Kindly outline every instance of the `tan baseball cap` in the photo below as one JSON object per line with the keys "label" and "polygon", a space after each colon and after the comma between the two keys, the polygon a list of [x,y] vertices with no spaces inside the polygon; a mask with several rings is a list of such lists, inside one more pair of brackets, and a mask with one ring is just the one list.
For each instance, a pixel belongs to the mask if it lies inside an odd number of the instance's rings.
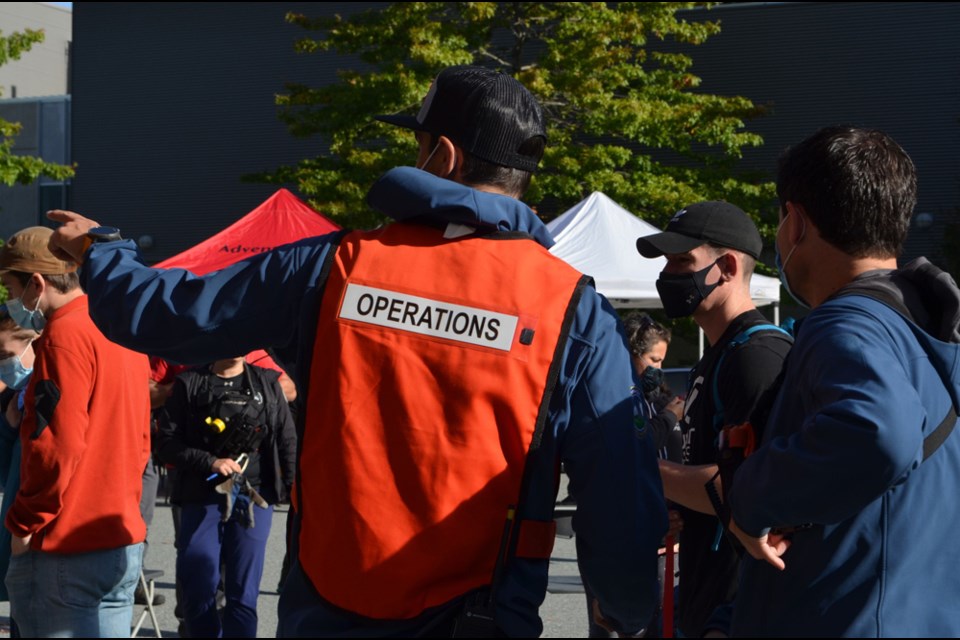
{"label": "tan baseball cap", "polygon": [[7,242],[0,248],[0,271],[15,271],[27,273],[37,273],[45,275],[59,275],[75,271],[78,267],[75,263],[61,260],[53,255],[48,246],[49,240],[53,232],[49,227],[35,226],[23,229],[11,236]]}

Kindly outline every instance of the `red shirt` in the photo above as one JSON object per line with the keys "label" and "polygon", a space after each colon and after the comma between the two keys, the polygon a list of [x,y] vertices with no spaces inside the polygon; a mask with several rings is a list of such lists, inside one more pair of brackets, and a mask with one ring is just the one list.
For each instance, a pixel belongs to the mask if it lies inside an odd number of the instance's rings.
{"label": "red shirt", "polygon": [[149,370],[147,358],[106,340],[89,318],[87,296],[81,296],[49,314],[46,328],[36,344],[37,356],[25,399],[25,408],[20,430],[22,446],[21,487],[6,517],[6,527],[18,538],[33,534],[32,549],[63,553],[77,553],[114,548],[142,542],[147,532],[139,510],[143,473],[150,451],[149,421],[150,407],[148,388]]}

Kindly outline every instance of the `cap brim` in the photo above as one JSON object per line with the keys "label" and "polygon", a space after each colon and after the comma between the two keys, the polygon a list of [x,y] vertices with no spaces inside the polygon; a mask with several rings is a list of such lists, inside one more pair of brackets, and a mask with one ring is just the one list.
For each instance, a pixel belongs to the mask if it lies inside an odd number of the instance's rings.
{"label": "cap brim", "polygon": [[374,116],[375,120],[389,124],[409,129],[420,131],[426,131],[427,129],[419,122],[415,116],[405,115],[398,115],[380,115]]}
{"label": "cap brim", "polygon": [[637,249],[644,258],[655,258],[667,254],[678,254],[687,252],[705,244],[704,240],[672,232],[664,232],[638,238],[636,242]]}

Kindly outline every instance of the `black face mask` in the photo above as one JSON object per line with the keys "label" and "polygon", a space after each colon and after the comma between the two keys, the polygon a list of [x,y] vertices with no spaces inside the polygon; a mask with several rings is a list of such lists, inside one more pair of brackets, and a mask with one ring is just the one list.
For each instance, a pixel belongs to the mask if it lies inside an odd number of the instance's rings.
{"label": "black face mask", "polygon": [[649,394],[659,388],[663,381],[663,373],[661,369],[650,366],[649,365],[644,371],[641,380],[642,388],[645,394]]}
{"label": "black face mask", "polygon": [[719,280],[711,285],[706,285],[706,276],[716,263],[716,261],[701,270],[693,273],[673,274],[661,273],[656,285],[666,315],[671,319],[691,316],[701,303],[719,284]]}

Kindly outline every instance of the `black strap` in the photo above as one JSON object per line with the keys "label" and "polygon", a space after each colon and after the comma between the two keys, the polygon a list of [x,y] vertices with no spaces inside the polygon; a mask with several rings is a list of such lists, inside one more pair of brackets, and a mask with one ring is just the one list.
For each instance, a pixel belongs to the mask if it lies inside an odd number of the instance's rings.
{"label": "black strap", "polygon": [[[885,305],[895,311],[909,323],[915,326],[914,316],[902,301],[890,292],[884,289],[855,282],[835,293],[833,297],[840,297],[848,295],[859,295],[870,298]],[[958,417],[957,408],[952,404],[947,414],[941,422],[923,441],[923,457],[921,462],[925,461],[943,444],[954,429]]]}
{"label": "black strap", "polygon": [[945,417],[933,432],[926,437],[923,442],[923,457],[922,461],[926,461],[946,440],[953,431],[957,421],[958,416],[955,409],[952,405],[950,409]]}

